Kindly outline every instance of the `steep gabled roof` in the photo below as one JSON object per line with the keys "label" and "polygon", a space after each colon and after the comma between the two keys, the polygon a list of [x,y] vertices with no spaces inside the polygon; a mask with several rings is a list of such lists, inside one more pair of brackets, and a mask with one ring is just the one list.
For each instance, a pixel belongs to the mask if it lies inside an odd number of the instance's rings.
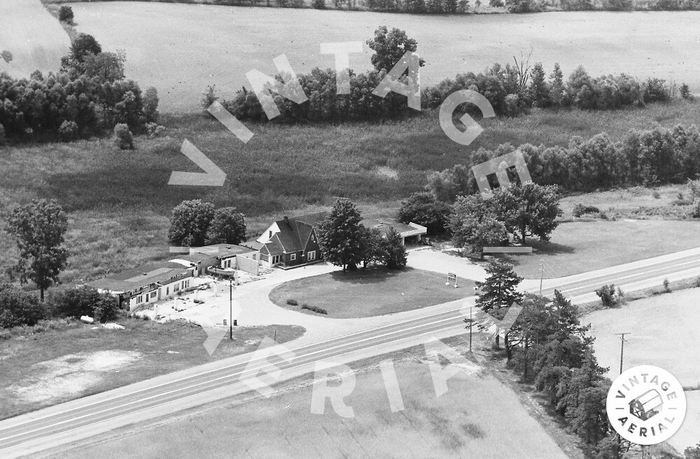
{"label": "steep gabled roof", "polygon": [[277,234],[275,234],[268,243],[264,244],[264,246],[267,250],[271,256],[284,254],[285,249],[281,244]]}

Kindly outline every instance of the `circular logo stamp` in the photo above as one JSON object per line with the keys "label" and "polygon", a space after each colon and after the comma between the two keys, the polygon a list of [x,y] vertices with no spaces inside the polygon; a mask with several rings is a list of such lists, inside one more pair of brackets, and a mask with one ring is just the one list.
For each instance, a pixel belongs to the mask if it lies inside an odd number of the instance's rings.
{"label": "circular logo stamp", "polygon": [[663,442],[676,433],[682,424],[686,413],[686,399],[682,386],[674,376],[664,369],[650,365],[642,365],[628,369],[614,380],[608,393],[606,403],[606,409],[609,420],[615,431],[628,441],[641,445],[651,445]]}

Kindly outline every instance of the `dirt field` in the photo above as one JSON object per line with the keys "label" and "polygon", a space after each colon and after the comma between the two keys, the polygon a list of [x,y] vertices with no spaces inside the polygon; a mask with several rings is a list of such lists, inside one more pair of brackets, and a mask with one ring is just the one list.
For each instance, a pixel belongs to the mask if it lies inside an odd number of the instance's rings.
{"label": "dirt field", "polygon": [[[467,279],[458,279],[459,289],[445,285],[446,277],[436,273],[409,268],[399,271],[391,271],[380,269],[359,270],[351,273],[336,272],[287,282],[273,289],[269,299],[279,306],[303,312],[314,313],[299,308],[304,304],[327,309],[328,317],[341,318],[367,317],[416,309],[462,298],[473,291],[474,283]],[[286,304],[289,299],[297,301],[297,306]]]}
{"label": "dirt field", "polygon": [[154,428],[139,428],[135,431],[117,433],[117,438],[71,451],[71,458],[114,457],[117,450],[120,456],[137,457],[157,456],[162,457],[309,457],[414,457],[418,458],[467,457],[492,458],[517,457],[558,458],[566,456],[552,439],[529,414],[512,391],[488,374],[480,376],[457,375],[449,380],[447,393],[437,399],[428,367],[414,359],[394,363],[405,409],[392,413],[379,369],[357,374],[355,390],[344,400],[354,411],[354,418],[343,418],[337,415],[327,401],[324,415],[310,413],[312,391],[310,387],[246,404],[215,408],[169,421]]}
{"label": "dirt field", "polygon": [[203,346],[207,336],[201,327],[181,322],[158,323],[136,319],[119,320],[125,330],[112,330],[76,322],[61,329],[53,329],[31,335],[18,336],[0,341],[0,419],[16,415],[65,401],[114,388],[217,359],[255,350],[264,336],[276,336],[279,343],[302,336],[304,328],[291,326],[240,327],[235,330],[233,342],[226,340],[221,342],[211,358]]}
{"label": "dirt field", "polygon": [[[643,364],[655,365],[667,370],[677,377],[686,390],[688,407],[686,419],[680,431],[669,442],[681,451],[688,446],[695,445],[700,439],[700,360],[697,355],[697,344],[700,340],[700,332],[697,325],[700,321],[700,309],[697,304],[700,299],[700,289],[695,288],[649,298],[632,302],[615,309],[609,309],[593,312],[582,319],[583,323],[590,322],[592,326],[592,335],[596,337],[595,350],[601,365],[610,367],[609,375],[612,379],[619,374],[620,340],[614,333],[630,332],[624,347],[624,369]],[[689,387],[697,390],[688,392]]]}
{"label": "dirt field", "polygon": [[[274,71],[272,57],[285,53],[296,72],[305,72],[316,66],[332,67],[333,56],[320,54],[320,42],[366,41],[377,26],[385,24],[405,30],[420,43],[418,50],[428,63],[421,72],[421,84],[431,84],[464,71],[478,71],[495,62],[512,62],[512,57],[532,52],[532,60],[544,62],[548,73],[557,61],[567,75],[582,63],[593,75],[624,72],[643,78],[653,76],[687,82],[696,92],[700,86],[698,63],[693,54],[700,32],[697,28],[700,12],[664,13],[625,13],[625,21],[620,21],[620,13],[590,12],[554,13],[530,15],[425,16],[381,13],[214,6],[160,3],[97,2],[73,4],[78,31],[93,34],[106,49],[126,49],[128,77],[138,80],[142,87],[157,86],[161,99],[161,112],[198,110],[201,93],[211,84],[228,93],[246,84],[245,73],[255,68],[267,72]],[[359,72],[370,67],[369,53],[367,49],[364,54],[350,55],[350,65]]]}
{"label": "dirt field", "polygon": [[0,30],[0,51],[9,51],[12,55],[12,60],[8,63],[0,58],[0,72],[6,72],[13,76],[20,77],[27,77],[37,69],[43,72],[57,71],[60,66],[60,60],[63,55],[67,54],[70,44],[68,36],[58,22],[43,6],[40,0],[1,0],[0,5],[0,16],[2,23]]}

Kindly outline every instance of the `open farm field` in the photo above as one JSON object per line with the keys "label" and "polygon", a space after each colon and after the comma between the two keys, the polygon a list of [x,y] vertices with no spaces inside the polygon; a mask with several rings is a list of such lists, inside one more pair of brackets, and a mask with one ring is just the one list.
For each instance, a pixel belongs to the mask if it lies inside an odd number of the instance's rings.
{"label": "open farm field", "polygon": [[[461,72],[478,71],[495,62],[512,62],[512,57],[532,52],[532,61],[542,61],[548,73],[558,61],[566,76],[582,63],[592,75],[624,72],[642,78],[653,76],[688,83],[695,92],[700,92],[700,60],[695,52],[700,36],[700,12],[656,12],[652,13],[568,12],[527,15],[461,15],[430,16],[368,12],[324,11],[311,9],[263,8],[141,2],[93,2],[73,4],[78,31],[94,35],[106,49],[125,49],[127,57],[127,76],[139,82],[143,87],[156,86],[161,96],[163,110],[184,112],[198,109],[201,93],[213,83],[224,94],[229,94],[247,83],[244,73],[255,68],[270,74],[275,71],[272,58],[284,53],[297,73],[307,72],[314,67],[333,67],[333,55],[320,55],[320,44],[326,42],[366,41],[380,24],[403,29],[419,43],[418,51],[427,62],[421,73],[421,84],[430,85]],[[365,53],[349,56],[352,69],[362,71],[370,68],[370,54],[365,45]]]}
{"label": "open farm field", "polygon": [[[363,370],[356,375],[355,390],[343,400],[355,412],[352,418],[341,418],[327,402],[324,414],[310,413],[312,388],[308,386],[254,402],[214,407],[144,428],[133,428],[117,433],[108,439],[69,451],[72,457],[81,458],[107,456],[117,448],[123,455],[206,456],[217,455],[224,451],[227,457],[306,457],[311,458],[344,457],[352,458],[369,457],[473,457],[488,458],[513,457],[566,458],[565,454],[522,404],[515,393],[488,373],[481,375],[456,375],[449,380],[447,393],[437,398],[427,365],[419,362],[425,357],[418,355],[396,362],[396,376],[402,394],[404,410],[391,413],[384,381],[378,367]],[[501,435],[506,421],[509,435]]]}
{"label": "open farm field", "polygon": [[67,54],[70,44],[69,38],[57,20],[45,9],[40,0],[3,0],[0,4],[0,16],[2,23],[0,30],[0,53],[7,50],[13,58],[8,62],[4,59],[0,59],[0,72],[5,72],[16,77],[28,77],[33,71],[38,70],[45,72],[58,70],[62,56]]}
{"label": "open farm field", "polygon": [[601,365],[609,368],[608,376],[614,378],[619,374],[620,338],[615,333],[628,332],[624,350],[624,369],[643,364],[655,365],[670,371],[686,389],[687,405],[687,416],[679,432],[668,441],[678,450],[682,451],[688,446],[694,445],[698,442],[697,434],[700,430],[700,361],[697,357],[695,344],[700,341],[700,333],[696,325],[700,319],[700,309],[698,303],[700,291],[697,287],[685,290],[634,301],[616,308],[595,311],[582,318],[582,323],[592,323],[591,333],[595,338],[595,351]]}

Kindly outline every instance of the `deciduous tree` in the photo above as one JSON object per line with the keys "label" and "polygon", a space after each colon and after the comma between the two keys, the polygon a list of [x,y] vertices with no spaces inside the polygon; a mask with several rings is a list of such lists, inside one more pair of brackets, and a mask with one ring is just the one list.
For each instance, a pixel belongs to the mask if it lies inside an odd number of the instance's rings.
{"label": "deciduous tree", "polygon": [[448,204],[437,200],[433,194],[429,192],[418,192],[410,195],[408,199],[403,202],[398,214],[398,220],[403,223],[407,224],[412,222],[426,227],[429,235],[439,234],[443,233],[446,229],[450,213],[450,208]]}
{"label": "deciduous tree", "polygon": [[[407,36],[406,32],[397,28],[392,28],[390,32],[387,26],[379,26],[374,33],[374,37],[366,42],[370,49],[375,52],[371,58],[372,65],[379,71],[383,70],[390,71],[407,51],[415,52],[417,48],[417,41]],[[414,5],[413,8],[417,8],[425,10],[425,3],[420,0],[422,6],[418,6]],[[422,58],[420,65],[424,65]]]}
{"label": "deciduous tree", "polygon": [[246,240],[246,227],[244,214],[240,212],[234,207],[225,207],[216,209],[207,232],[207,244],[223,243],[232,244],[237,244]]}
{"label": "deciduous tree", "polygon": [[59,274],[66,265],[68,254],[67,250],[63,247],[64,237],[67,230],[67,218],[61,206],[55,201],[39,200],[35,199],[29,204],[15,208],[9,217],[8,232],[15,237],[19,250],[19,261],[13,270],[20,275],[20,282],[26,283],[30,280],[34,282],[40,291],[40,298],[43,303],[45,290],[59,281]]}
{"label": "deciduous tree", "polygon": [[360,213],[353,202],[348,199],[342,198],[337,200],[328,218],[320,226],[319,242],[325,259],[335,265],[342,266],[343,270],[355,270],[357,266],[363,259],[362,248],[362,241],[363,233]]}
{"label": "deciduous tree", "polygon": [[169,239],[172,243],[185,246],[201,246],[205,244],[207,232],[216,212],[213,204],[197,199],[182,202],[173,209],[170,221],[171,225],[169,231]]}

